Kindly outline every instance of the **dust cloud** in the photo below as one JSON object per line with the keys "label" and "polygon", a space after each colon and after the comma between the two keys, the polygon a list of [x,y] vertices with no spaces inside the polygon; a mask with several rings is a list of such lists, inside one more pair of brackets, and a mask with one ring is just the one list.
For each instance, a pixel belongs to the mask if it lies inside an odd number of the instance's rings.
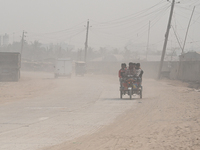
{"label": "dust cloud", "polygon": [[[0,31],[0,149],[5,150],[108,150],[129,150],[192,149],[196,150],[200,149],[199,133],[200,127],[200,98],[199,70],[200,66],[199,33],[199,1],[195,0],[187,1],[183,0],[175,4],[175,11],[173,15],[167,47],[161,72],[161,77],[158,81],[158,74],[166,30],[170,9],[174,1],[153,0],[148,2],[143,0],[105,1],[101,0],[93,1],[88,0],[82,1],[68,1],[36,0],[31,2],[23,0],[19,1],[8,0],[4,2],[0,11],[2,25]],[[119,72],[123,63],[128,66],[123,73]],[[140,64],[140,67],[131,70],[131,63]],[[188,29],[189,37],[185,37],[188,23],[191,18],[191,25]],[[128,76],[129,73],[139,73],[137,77]],[[141,68],[144,73],[141,78],[140,74]],[[183,49],[184,39],[187,39]],[[191,16],[192,10],[195,10],[192,17]]]}

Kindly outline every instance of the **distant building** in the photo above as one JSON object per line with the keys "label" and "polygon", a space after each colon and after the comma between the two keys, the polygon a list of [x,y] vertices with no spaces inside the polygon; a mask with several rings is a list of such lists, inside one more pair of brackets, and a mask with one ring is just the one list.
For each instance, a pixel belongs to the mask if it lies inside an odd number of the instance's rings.
{"label": "distant building", "polygon": [[[150,62],[154,61],[157,62],[161,60],[161,55],[148,55],[146,58],[146,55],[140,55],[138,60],[143,61],[152,61]],[[164,60],[167,61],[178,61],[178,56],[171,56],[165,55],[165,56]]]}
{"label": "distant building", "polygon": [[90,61],[97,62],[120,62],[124,60],[124,56],[120,55],[108,54],[108,55],[101,57],[96,58]]}
{"label": "distant building", "polygon": [[9,35],[7,34],[6,33],[3,37],[3,45],[7,46],[9,43]]}
{"label": "distant building", "polygon": [[200,53],[196,52],[189,52],[185,53],[179,56],[180,60],[183,61],[200,61]]}

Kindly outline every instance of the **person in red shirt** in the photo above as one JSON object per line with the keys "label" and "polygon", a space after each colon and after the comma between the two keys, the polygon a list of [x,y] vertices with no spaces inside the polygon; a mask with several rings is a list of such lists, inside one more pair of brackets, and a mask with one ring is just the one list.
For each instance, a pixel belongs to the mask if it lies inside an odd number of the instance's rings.
{"label": "person in red shirt", "polygon": [[126,65],[127,64],[123,63],[121,64],[121,68],[118,73],[120,83],[120,87],[122,87],[122,83],[124,79],[127,68],[126,69]]}

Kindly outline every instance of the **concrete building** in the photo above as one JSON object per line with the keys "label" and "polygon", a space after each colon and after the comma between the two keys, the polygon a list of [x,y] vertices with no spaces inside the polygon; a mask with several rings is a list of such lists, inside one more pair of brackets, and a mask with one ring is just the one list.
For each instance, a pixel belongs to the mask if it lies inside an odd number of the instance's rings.
{"label": "concrete building", "polygon": [[200,53],[196,52],[189,52],[185,53],[179,56],[181,62],[182,61],[200,61]]}
{"label": "concrete building", "polygon": [[113,54],[108,54],[108,55],[96,58],[90,61],[93,62],[120,62],[124,61],[124,56],[116,54],[115,55]]}

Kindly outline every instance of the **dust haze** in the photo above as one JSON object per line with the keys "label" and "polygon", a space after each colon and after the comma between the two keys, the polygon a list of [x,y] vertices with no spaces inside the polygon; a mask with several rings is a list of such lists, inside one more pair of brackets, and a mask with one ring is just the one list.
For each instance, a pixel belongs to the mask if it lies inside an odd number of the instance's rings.
{"label": "dust haze", "polygon": [[[200,127],[200,75],[200,47],[199,24],[200,2],[196,0],[182,0],[170,1],[164,0],[138,1],[134,0],[112,1],[98,0],[94,1],[88,0],[75,0],[71,1],[57,0],[36,0],[32,1],[20,0],[2,1],[0,8],[1,27],[0,32],[0,149],[5,150],[108,150],[130,150],[191,149],[196,150],[200,149],[199,133]],[[174,6],[168,40],[166,30],[173,2]],[[166,52],[162,53],[164,42],[167,42]],[[162,54],[164,60],[162,65],[161,60]]]}

